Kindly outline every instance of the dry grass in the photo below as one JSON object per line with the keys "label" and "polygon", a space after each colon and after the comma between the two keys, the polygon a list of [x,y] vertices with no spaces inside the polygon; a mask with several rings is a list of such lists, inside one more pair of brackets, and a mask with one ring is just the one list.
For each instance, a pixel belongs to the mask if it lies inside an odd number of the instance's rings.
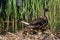
{"label": "dry grass", "polygon": [[60,39],[53,35],[50,31],[51,30],[47,30],[43,32],[45,33],[44,35],[42,32],[38,32],[38,33],[33,35],[29,34],[26,35],[22,33],[23,31],[18,32],[14,34],[9,32],[4,35],[0,35],[0,40],[60,40]]}

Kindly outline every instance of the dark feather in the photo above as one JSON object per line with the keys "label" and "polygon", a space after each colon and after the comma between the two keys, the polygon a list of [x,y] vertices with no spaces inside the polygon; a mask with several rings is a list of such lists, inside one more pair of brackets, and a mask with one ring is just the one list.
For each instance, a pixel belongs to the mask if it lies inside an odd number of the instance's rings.
{"label": "dark feather", "polygon": [[30,23],[29,27],[32,28],[41,28],[42,26],[46,26],[48,24],[48,20],[41,18],[39,18],[34,20]]}

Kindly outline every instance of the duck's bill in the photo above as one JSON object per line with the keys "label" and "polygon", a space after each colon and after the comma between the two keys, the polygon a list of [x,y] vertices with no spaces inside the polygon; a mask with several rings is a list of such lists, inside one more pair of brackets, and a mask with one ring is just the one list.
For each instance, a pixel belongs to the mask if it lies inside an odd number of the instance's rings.
{"label": "duck's bill", "polygon": [[27,25],[29,25],[29,23],[22,21],[20,22]]}

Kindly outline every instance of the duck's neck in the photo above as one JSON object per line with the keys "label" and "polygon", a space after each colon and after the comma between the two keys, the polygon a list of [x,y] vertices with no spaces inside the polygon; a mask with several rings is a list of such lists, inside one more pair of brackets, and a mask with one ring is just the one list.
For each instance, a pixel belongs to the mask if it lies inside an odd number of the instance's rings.
{"label": "duck's neck", "polygon": [[48,13],[48,9],[45,8],[45,2],[44,0],[43,6],[40,17],[46,19],[47,19],[46,14],[47,11]]}
{"label": "duck's neck", "polygon": [[40,15],[40,19],[41,18],[47,19],[45,10],[43,8]]}

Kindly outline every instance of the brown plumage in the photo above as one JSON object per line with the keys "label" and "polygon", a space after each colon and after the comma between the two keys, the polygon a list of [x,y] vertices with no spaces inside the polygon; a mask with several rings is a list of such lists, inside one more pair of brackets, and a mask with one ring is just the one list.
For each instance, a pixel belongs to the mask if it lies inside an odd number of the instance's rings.
{"label": "brown plumage", "polygon": [[36,19],[31,22],[30,23],[28,27],[31,28],[35,29],[42,28],[46,26],[47,26],[48,22],[48,20],[46,19],[40,18],[38,18]]}
{"label": "brown plumage", "polygon": [[39,28],[43,28],[47,26],[48,22],[48,20],[46,16],[46,13],[47,9],[44,9],[44,7],[39,18],[37,18],[30,22],[29,27],[30,28],[34,28],[35,29]]}

